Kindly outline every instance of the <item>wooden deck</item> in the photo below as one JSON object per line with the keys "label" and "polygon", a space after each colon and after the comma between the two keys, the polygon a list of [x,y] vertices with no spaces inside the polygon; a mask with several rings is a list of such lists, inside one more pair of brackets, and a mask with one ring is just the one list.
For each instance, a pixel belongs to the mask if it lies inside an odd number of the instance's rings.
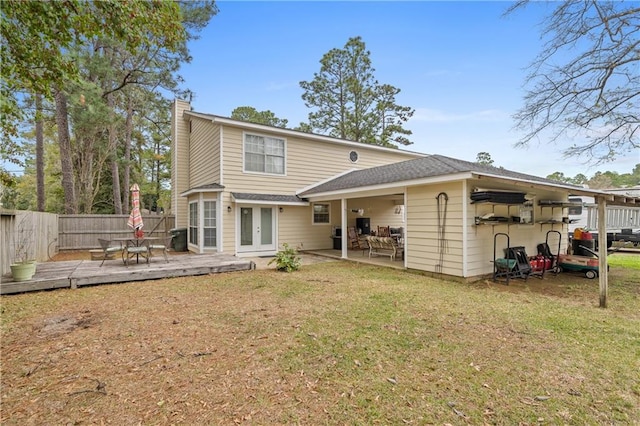
{"label": "wooden deck", "polygon": [[139,281],[173,277],[190,276],[255,269],[255,263],[248,259],[240,259],[234,256],[222,254],[215,254],[199,255],[187,254],[176,256],[170,256],[168,264],[162,256],[151,258],[150,263],[142,262],[138,264],[124,265],[121,259],[107,260],[101,268],[100,261],[82,260],[38,263],[35,275],[32,280],[19,282],[15,282],[7,275],[0,277],[0,291],[1,295],[61,288],[76,288],[81,286]]}

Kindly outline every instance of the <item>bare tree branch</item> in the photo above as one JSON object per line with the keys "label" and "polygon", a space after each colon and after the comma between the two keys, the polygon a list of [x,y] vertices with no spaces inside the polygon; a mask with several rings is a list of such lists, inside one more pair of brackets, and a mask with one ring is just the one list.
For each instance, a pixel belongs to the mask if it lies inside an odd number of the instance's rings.
{"label": "bare tree branch", "polygon": [[[609,161],[640,148],[638,137],[640,102],[640,10],[636,4],[617,1],[599,2],[595,0],[570,0],[559,4],[545,21],[542,36],[546,41],[542,50],[531,64],[525,82],[527,89],[523,106],[514,116],[517,128],[526,132],[517,145],[528,146],[532,141],[543,139],[553,143],[572,139],[575,143],[564,151],[565,156],[579,155],[590,159],[592,163],[598,164]],[[522,0],[510,7],[505,14],[513,13],[527,5],[530,1]]]}

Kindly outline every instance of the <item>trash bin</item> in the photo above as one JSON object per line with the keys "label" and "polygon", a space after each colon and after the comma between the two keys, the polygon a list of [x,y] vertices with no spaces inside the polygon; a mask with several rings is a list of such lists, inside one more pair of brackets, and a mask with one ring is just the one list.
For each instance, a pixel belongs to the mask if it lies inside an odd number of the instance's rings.
{"label": "trash bin", "polygon": [[187,251],[187,228],[174,228],[169,231],[173,237],[172,244],[174,251],[181,252]]}

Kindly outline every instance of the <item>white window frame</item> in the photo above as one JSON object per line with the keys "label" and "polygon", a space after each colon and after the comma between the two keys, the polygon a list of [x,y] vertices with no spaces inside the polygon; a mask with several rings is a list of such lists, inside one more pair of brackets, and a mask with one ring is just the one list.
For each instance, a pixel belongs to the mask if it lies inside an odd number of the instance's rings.
{"label": "white window frame", "polygon": [[[287,156],[287,142],[285,138],[277,137],[246,132],[243,132],[243,172],[245,173],[270,175],[275,176],[286,176],[287,164],[286,158]],[[253,153],[257,155],[263,155],[264,159],[263,163],[264,171],[249,170],[247,167],[247,155],[252,154],[247,148],[247,137],[261,138],[262,148],[263,153]],[[280,156],[266,153],[265,150],[265,145],[268,139],[282,142],[282,172],[266,171],[267,167],[267,163],[266,159],[269,157],[280,158]]]}
{"label": "white window frame", "polygon": [[[314,203],[313,202],[311,211],[312,215],[312,224],[315,225],[330,225],[331,223],[331,203],[324,203],[320,202],[318,203]],[[317,222],[316,219],[315,206],[327,206],[327,221],[325,222]]]}
{"label": "white window frame", "polygon": [[[188,227],[188,244],[198,246],[199,238],[199,228],[200,230],[199,221],[199,211],[200,205],[199,200],[189,201],[189,211],[188,216],[189,220]],[[193,213],[192,207],[195,206],[195,225],[193,222],[192,212]],[[192,240],[195,239],[195,242]]]}
{"label": "white window frame", "polygon": [[[216,199],[203,199],[202,202],[202,245],[203,249],[213,249],[217,248],[218,244],[217,224],[218,222],[218,203]],[[207,229],[213,229],[215,244],[211,246],[206,244],[205,231]],[[206,217],[206,203],[213,203],[214,207],[213,212],[213,217]],[[206,223],[207,219],[212,220],[214,225],[208,227]]]}

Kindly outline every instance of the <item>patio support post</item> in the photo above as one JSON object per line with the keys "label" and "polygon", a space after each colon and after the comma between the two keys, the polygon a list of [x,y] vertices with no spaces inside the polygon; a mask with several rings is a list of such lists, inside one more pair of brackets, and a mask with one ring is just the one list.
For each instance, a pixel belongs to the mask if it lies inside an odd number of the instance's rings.
{"label": "patio support post", "polygon": [[347,235],[348,237],[347,222],[347,199],[343,198],[341,200],[341,236],[342,234],[341,243],[341,258],[346,259],[348,258],[347,242],[348,240]]}
{"label": "patio support post", "polygon": [[403,263],[405,268],[407,268],[408,260],[407,250],[408,244],[408,201],[407,188],[406,185],[403,189],[403,205],[404,203],[403,214],[404,231],[403,236],[403,259],[404,257]]}
{"label": "patio support post", "polygon": [[606,201],[605,197],[597,197],[598,219],[598,237],[599,277],[599,304],[600,308],[606,308],[607,306],[608,280],[607,255],[607,248],[606,217]]}

